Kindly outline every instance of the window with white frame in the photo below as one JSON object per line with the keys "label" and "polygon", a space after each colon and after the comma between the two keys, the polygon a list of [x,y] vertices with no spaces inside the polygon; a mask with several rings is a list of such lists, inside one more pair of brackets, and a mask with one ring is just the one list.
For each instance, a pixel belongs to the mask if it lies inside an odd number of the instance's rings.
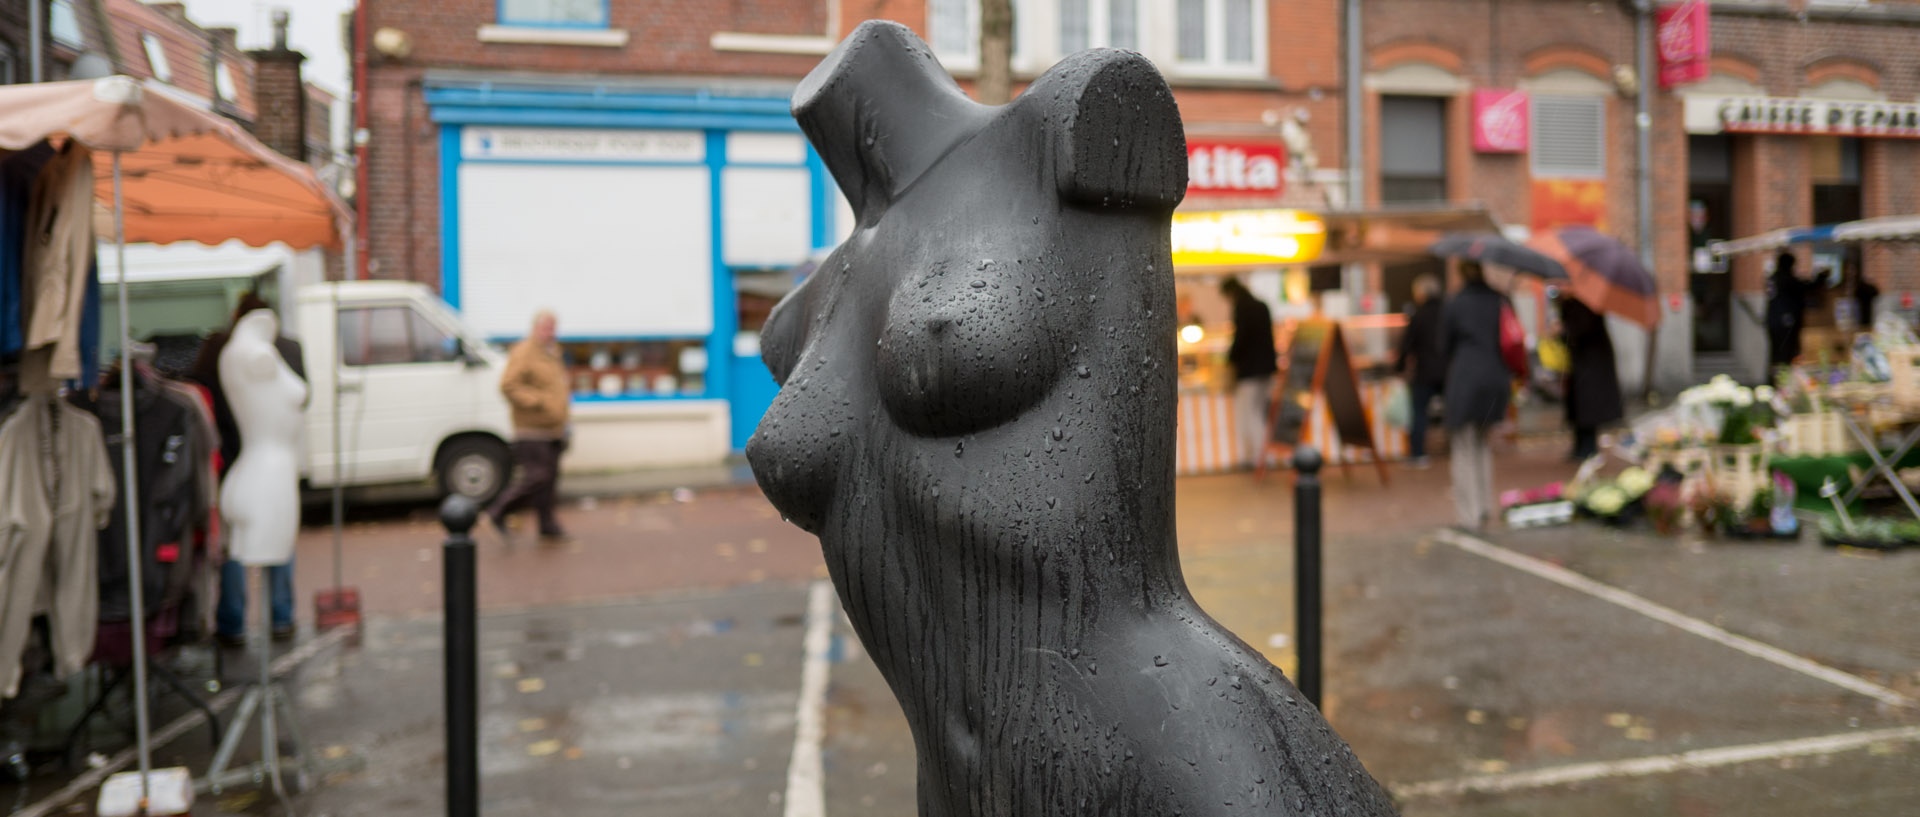
{"label": "window with white frame", "polygon": [[141,38],[142,45],[154,78],[162,82],[171,82],[171,69],[162,43],[158,37],[151,33],[142,33]]}
{"label": "window with white frame", "polygon": [[1263,29],[1265,4],[1247,0],[1176,0],[1174,61],[1183,68],[1229,71],[1257,70],[1261,50],[1258,32]]}
{"label": "window with white frame", "polygon": [[609,24],[609,0],[498,0],[498,23],[507,26],[526,26],[560,28],[606,28]]}
{"label": "window with white frame", "polygon": [[1546,178],[1603,178],[1606,171],[1606,97],[1586,95],[1552,95],[1534,94],[1530,101],[1531,136],[1529,150],[1532,176]]}
{"label": "window with white frame", "polygon": [[929,34],[934,51],[944,59],[968,61],[977,59],[979,20],[979,0],[929,0],[927,7]]}
{"label": "window with white frame", "polygon": [[1140,0],[1058,0],[1059,54],[1063,57],[1089,48],[1106,47],[1133,50],[1140,49]]}
{"label": "window with white frame", "polygon": [[72,0],[53,0],[48,7],[49,33],[57,43],[78,49],[85,47],[85,41]]}

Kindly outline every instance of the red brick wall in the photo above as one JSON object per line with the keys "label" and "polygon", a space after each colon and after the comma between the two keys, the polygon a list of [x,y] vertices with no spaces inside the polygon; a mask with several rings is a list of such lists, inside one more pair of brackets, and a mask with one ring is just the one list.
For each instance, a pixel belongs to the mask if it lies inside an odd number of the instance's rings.
{"label": "red brick wall", "polygon": [[[369,143],[365,158],[369,276],[380,278],[408,278],[438,286],[440,253],[438,128],[428,122],[418,81],[427,67],[593,76],[743,76],[797,79],[818,64],[818,56],[716,52],[710,48],[711,35],[722,31],[813,36],[826,34],[829,2],[839,3],[837,38],[866,19],[891,19],[926,32],[925,0],[651,0],[645,3],[613,2],[611,28],[627,30],[631,42],[624,48],[481,43],[477,35],[482,26],[495,23],[495,0],[384,0],[365,4],[371,31],[390,26],[409,34],[414,48],[405,61],[372,58],[367,92]],[[1269,62],[1274,82],[1177,84],[1176,95],[1191,134],[1279,142],[1279,127],[1265,122],[1269,111],[1285,117],[1300,108],[1310,115],[1306,125],[1323,170],[1342,166],[1340,0],[1291,0],[1268,4]]]}
{"label": "red brick wall", "polygon": [[428,118],[417,70],[390,70],[372,73],[367,87],[369,144],[366,154],[368,185],[361,195],[366,198],[368,277],[413,280],[439,287],[440,223],[438,129]]}

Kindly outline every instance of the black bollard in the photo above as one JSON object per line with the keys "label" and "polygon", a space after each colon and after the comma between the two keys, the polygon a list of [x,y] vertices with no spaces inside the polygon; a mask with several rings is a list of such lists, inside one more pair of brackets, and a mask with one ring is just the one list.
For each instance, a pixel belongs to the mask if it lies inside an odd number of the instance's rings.
{"label": "black bollard", "polygon": [[1295,683],[1306,699],[1317,707],[1321,704],[1322,648],[1321,486],[1319,471],[1323,463],[1320,453],[1310,445],[1296,450],[1293,460],[1296,471],[1295,502],[1295,560],[1297,653],[1298,663]]}
{"label": "black bollard", "polygon": [[479,508],[471,498],[456,494],[448,496],[440,508],[441,521],[449,533],[443,545],[444,648],[446,725],[447,800],[449,817],[475,817],[479,814],[477,659],[477,619],[475,545],[470,533],[477,520]]}

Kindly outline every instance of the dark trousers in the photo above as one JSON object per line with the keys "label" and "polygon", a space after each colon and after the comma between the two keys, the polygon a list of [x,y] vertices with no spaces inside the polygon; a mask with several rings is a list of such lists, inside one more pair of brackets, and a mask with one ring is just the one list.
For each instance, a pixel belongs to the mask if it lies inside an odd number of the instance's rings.
{"label": "dark trousers", "polygon": [[1573,459],[1584,460],[1598,453],[1598,427],[1584,427],[1576,426],[1574,430],[1574,443],[1571,455]]}
{"label": "dark trousers", "polygon": [[523,440],[513,443],[512,450],[520,474],[512,485],[498,496],[489,510],[490,515],[498,519],[530,505],[538,515],[540,533],[545,534],[557,534],[562,531],[555,514],[559,458],[566,444],[558,440]]}
{"label": "dark trousers", "polygon": [[1415,459],[1425,457],[1432,401],[1439,391],[1434,385],[1415,382],[1409,385],[1409,397],[1410,403],[1408,432],[1409,436],[1409,456]]}

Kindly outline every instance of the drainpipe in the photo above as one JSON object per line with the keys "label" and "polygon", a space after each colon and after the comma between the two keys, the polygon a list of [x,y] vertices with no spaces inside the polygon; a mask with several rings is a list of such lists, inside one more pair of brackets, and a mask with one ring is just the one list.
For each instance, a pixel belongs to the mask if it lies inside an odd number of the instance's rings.
{"label": "drainpipe", "polygon": [[1346,103],[1346,162],[1348,178],[1348,210],[1358,210],[1364,207],[1364,175],[1362,171],[1363,142],[1362,51],[1361,0],[1347,0],[1345,13]]}
{"label": "drainpipe", "polygon": [[36,84],[42,82],[44,77],[43,62],[44,62],[43,43],[46,29],[43,6],[45,0],[32,0],[29,4],[29,40],[30,82]]}
{"label": "drainpipe", "polygon": [[[1651,48],[1652,0],[1635,0],[1635,34],[1638,86],[1635,117],[1637,161],[1636,178],[1637,212],[1637,231],[1641,263],[1648,271],[1656,274],[1652,229],[1651,133],[1652,119],[1650,109],[1652,89],[1656,79],[1653,75]],[[1647,364],[1643,373],[1642,393],[1651,394],[1658,354],[1659,329],[1648,330]]]}
{"label": "drainpipe", "polygon": [[[1345,161],[1347,176],[1347,211],[1360,211],[1366,206],[1363,166],[1362,21],[1362,0],[1346,0],[1344,17],[1345,39]],[[1349,292],[1357,298],[1365,293],[1365,267],[1356,263],[1348,263],[1342,276]]]}
{"label": "drainpipe", "polygon": [[355,218],[352,227],[356,234],[353,256],[349,258],[346,274],[349,279],[366,278],[368,249],[367,230],[370,195],[367,185],[369,178],[368,152],[370,137],[368,114],[370,106],[367,93],[368,47],[368,3],[357,2],[353,14],[352,79],[352,124],[350,147],[354,154],[355,192]]}

